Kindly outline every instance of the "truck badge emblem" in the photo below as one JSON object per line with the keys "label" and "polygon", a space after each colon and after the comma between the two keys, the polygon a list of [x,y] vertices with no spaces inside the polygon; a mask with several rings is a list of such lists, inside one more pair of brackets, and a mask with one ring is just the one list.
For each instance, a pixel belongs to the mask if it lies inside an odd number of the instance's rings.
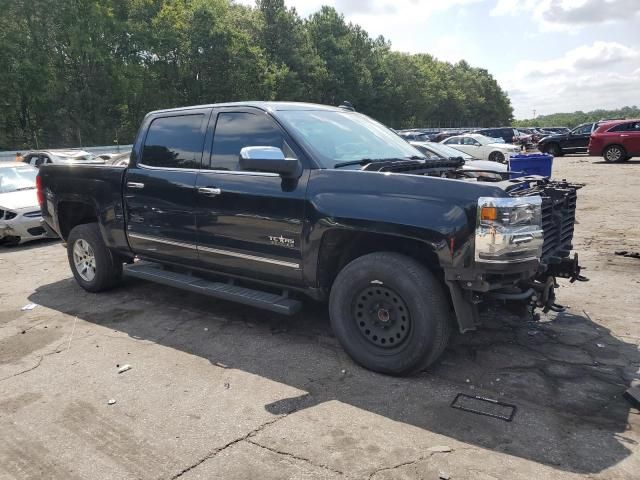
{"label": "truck badge emblem", "polygon": [[292,248],[296,247],[295,246],[295,241],[294,239],[286,238],[281,235],[279,236],[268,236],[270,242],[274,245],[282,246]]}

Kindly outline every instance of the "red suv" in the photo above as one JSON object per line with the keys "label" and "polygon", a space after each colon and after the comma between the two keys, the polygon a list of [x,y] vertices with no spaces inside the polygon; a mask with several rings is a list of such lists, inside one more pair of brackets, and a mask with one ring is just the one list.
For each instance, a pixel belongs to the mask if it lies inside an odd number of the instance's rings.
{"label": "red suv", "polygon": [[599,126],[591,135],[588,148],[588,152],[590,156],[603,156],[606,162],[620,162],[625,161],[634,156],[640,156],[640,120],[624,120],[610,121],[602,123]]}

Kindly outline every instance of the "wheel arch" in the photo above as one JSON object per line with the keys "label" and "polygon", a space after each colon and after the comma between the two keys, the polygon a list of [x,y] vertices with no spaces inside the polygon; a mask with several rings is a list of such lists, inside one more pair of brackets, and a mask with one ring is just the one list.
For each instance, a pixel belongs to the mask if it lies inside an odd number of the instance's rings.
{"label": "wheel arch", "polygon": [[376,252],[391,252],[403,254],[416,260],[440,278],[442,274],[442,269],[437,248],[428,242],[387,233],[341,229],[333,229],[325,232],[322,236],[317,260],[317,270],[318,286],[325,291],[329,291],[338,273],[349,263],[359,257]]}
{"label": "wheel arch", "polygon": [[95,206],[87,202],[79,200],[61,200],[58,204],[57,208],[58,222],[62,238],[66,241],[72,229],[77,225],[98,222],[98,214]]}

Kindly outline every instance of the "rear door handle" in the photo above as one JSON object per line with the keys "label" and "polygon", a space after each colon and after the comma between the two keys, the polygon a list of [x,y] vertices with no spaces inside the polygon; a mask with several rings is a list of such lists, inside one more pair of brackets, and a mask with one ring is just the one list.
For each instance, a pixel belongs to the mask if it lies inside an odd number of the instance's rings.
{"label": "rear door handle", "polygon": [[627,137],[630,135],[626,134],[622,134],[619,136],[623,137]]}
{"label": "rear door handle", "polygon": [[131,182],[127,182],[127,187],[133,189],[143,189],[145,185],[143,184],[145,183]]}
{"label": "rear door handle", "polygon": [[223,191],[219,188],[207,187],[199,187],[197,192],[203,195],[212,197],[220,195]]}

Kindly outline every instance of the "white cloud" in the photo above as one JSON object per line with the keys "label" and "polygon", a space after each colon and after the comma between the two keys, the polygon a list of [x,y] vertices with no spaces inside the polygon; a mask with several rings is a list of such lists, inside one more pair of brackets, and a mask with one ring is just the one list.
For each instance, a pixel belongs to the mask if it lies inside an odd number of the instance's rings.
{"label": "white cloud", "polygon": [[511,15],[519,15],[526,14],[531,16],[540,26],[544,30],[575,30],[587,25],[599,24],[620,21],[635,21],[640,15],[640,0],[498,0],[495,6],[490,12],[492,16]]}
{"label": "white cloud", "polygon": [[569,51],[559,57],[544,61],[535,61],[525,60],[518,63],[511,74],[504,75],[499,79],[510,95],[515,112],[516,118],[529,118],[534,108],[540,115],[560,111],[588,110],[600,108],[612,108],[637,104],[640,97],[640,68],[637,68],[640,51],[614,42],[597,41]]}

